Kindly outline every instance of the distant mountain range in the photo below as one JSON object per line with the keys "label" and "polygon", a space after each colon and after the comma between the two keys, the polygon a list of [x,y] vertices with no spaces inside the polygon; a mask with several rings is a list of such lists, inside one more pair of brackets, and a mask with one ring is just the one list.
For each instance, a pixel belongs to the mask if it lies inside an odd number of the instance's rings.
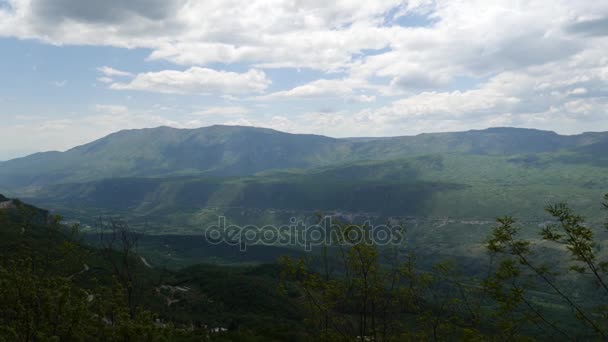
{"label": "distant mountain range", "polygon": [[14,190],[63,183],[85,182],[120,177],[217,176],[245,176],[277,169],[307,169],[365,160],[387,160],[435,154],[499,155],[508,156],[564,151],[576,151],[578,159],[588,155],[604,157],[608,143],[608,132],[563,136],[552,132],[529,129],[507,128],[496,128],[450,133],[433,133],[410,136],[383,138],[353,138],[337,139],[318,135],[290,134],[269,129],[237,126],[212,126],[196,129],[178,129],[166,127],[121,131],[84,145],[76,147],[65,152],[44,152],[0,163],[0,189]]}

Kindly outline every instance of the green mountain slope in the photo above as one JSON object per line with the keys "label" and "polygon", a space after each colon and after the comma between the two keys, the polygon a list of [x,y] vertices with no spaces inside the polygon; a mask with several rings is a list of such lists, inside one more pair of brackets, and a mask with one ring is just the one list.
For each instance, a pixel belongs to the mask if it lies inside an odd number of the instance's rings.
{"label": "green mountain slope", "polygon": [[383,159],[387,159],[406,156],[445,153],[459,153],[489,155],[503,155],[532,154],[546,152],[554,152],[559,150],[588,145],[608,140],[608,133],[586,133],[578,135],[568,136],[559,135],[554,132],[531,129],[507,128],[491,128],[483,130],[473,130],[464,132],[442,133],[427,133],[414,136],[398,137],[360,142],[356,144],[354,150],[356,155],[367,157],[379,156]]}
{"label": "green mountain slope", "polygon": [[120,215],[145,218],[159,222],[159,226],[195,229],[213,223],[220,214],[248,223],[286,223],[290,215],[298,214],[312,216],[314,212],[357,214],[379,217],[398,216],[402,217],[475,219],[492,221],[495,217],[510,214],[529,220],[543,221],[542,208],[549,203],[567,201],[584,214],[597,212],[593,206],[608,188],[608,176],[604,167],[589,163],[574,163],[563,160],[564,153],[548,153],[533,155],[510,156],[457,154],[442,154],[414,157],[385,161],[361,161],[304,170],[271,171],[248,177],[214,178],[204,177],[142,178],[121,178],[82,183],[62,184],[43,187],[28,200],[59,210],[69,210],[70,215],[80,218],[92,217],[96,215]]}
{"label": "green mountain slope", "polygon": [[243,127],[212,126],[205,128],[190,130],[183,130],[164,127],[149,129],[122,131],[93,142],[62,153],[58,152],[40,153],[3,163],[0,167],[0,186],[13,187],[28,186],[70,181],[82,181],[106,178],[132,176],[159,176],[184,174],[239,175],[252,174],[259,171],[280,167],[310,167],[333,159],[335,153],[340,154],[339,140],[311,135],[294,135],[266,129]]}
{"label": "green mountain slope", "polygon": [[479,155],[507,155],[532,154],[593,146],[589,147],[592,154],[603,153],[601,146],[608,141],[608,133],[589,133],[573,136],[561,136],[555,133],[528,129],[498,128],[476,131],[429,134],[407,137],[351,139],[336,139],[313,135],[289,134],[268,129],[234,126],[213,126],[199,129],[177,129],[165,127],[118,132],[88,144],[63,152],[46,152],[4,162],[0,166],[0,189],[17,189],[57,183],[80,182],[119,177],[158,177],[184,175],[227,176],[244,176],[275,169],[320,167],[343,162],[363,160],[384,160],[439,153],[455,153]]}

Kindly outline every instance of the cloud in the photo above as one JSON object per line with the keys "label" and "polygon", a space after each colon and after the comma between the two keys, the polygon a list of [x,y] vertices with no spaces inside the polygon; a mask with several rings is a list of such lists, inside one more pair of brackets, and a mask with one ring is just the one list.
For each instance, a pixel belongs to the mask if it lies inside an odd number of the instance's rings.
{"label": "cloud", "polygon": [[350,97],[350,100],[353,102],[367,103],[371,103],[376,101],[377,97],[372,95],[367,95],[361,94],[363,95],[357,95]]}
{"label": "cloud", "polygon": [[[284,129],[295,132],[320,133],[340,136],[413,134],[418,132],[468,129],[496,125],[524,126],[551,129],[564,133],[607,127],[608,91],[608,36],[607,31],[608,1],[534,0],[519,2],[504,0],[444,0],[312,1],[162,0],[144,0],[95,2],[91,0],[10,0],[10,7],[0,7],[0,36],[35,39],[46,43],[140,48],[150,52],[145,61],[155,65],[173,65],[165,70],[136,74],[106,66],[99,68],[99,81],[116,90],[132,90],[177,94],[211,95],[219,97],[195,117],[177,120],[164,111],[156,120],[187,126],[234,122]],[[315,99],[331,101],[332,113],[315,112],[319,103]],[[214,106],[237,101],[244,106]],[[252,107],[245,106],[256,99]],[[268,105],[259,110],[256,105]]]}
{"label": "cloud", "polygon": [[409,135],[418,133],[480,129],[497,126],[532,127],[556,131],[563,134],[573,134],[585,131],[596,131],[608,126],[608,90],[606,86],[608,79],[608,59],[600,57],[605,46],[598,46],[566,61],[558,61],[540,66],[532,66],[515,71],[505,71],[492,77],[469,90],[439,91],[425,91],[403,96],[386,105],[367,108],[352,112],[341,110],[330,112],[308,112],[303,114],[255,119],[242,119],[233,122],[285,130],[296,133],[315,133],[340,137],[349,136],[370,136]]}
{"label": "cloud", "polygon": [[[390,85],[412,90],[444,86],[459,76],[482,76],[562,59],[572,56],[586,47],[586,42],[567,34],[573,32],[599,36],[605,31],[608,5],[596,1],[536,0],[520,5],[507,0],[486,1],[470,0],[403,1],[399,0],[381,0],[363,3],[352,0],[330,2],[252,1],[245,3],[233,0],[186,1],[158,0],[146,1],[142,0],[98,2],[91,0],[11,0],[13,11],[0,11],[0,35],[33,38],[58,44],[77,44],[151,48],[149,60],[166,60],[183,65],[209,66],[214,63],[244,63],[256,68],[308,68],[331,72],[342,71],[367,77],[390,77]],[[401,27],[394,19],[409,16],[427,18],[432,24]]]}
{"label": "cloud", "polygon": [[605,113],[608,108],[608,102],[605,94],[589,94],[587,89],[591,84],[596,88],[603,82],[605,62],[598,61],[595,67],[589,65],[579,68],[572,66],[565,68],[561,62],[515,72],[506,72],[498,74],[476,88],[470,90],[442,92],[436,91],[423,92],[396,100],[389,105],[377,108],[370,108],[352,114],[351,125],[381,128],[380,131],[398,133],[397,129],[402,132],[455,130],[496,126],[536,127],[569,134],[578,132],[595,130],[608,124],[608,117]]}
{"label": "cloud", "polygon": [[373,89],[374,87],[364,80],[350,79],[319,79],[309,83],[295,87],[289,90],[279,91],[263,96],[258,97],[259,100],[285,99],[304,98],[319,98],[334,97],[351,98],[357,89]]}
{"label": "cloud", "polygon": [[102,83],[106,83],[106,84],[114,82],[114,80],[112,78],[108,77],[100,77],[96,79],[98,80],[97,81],[101,82]]}
{"label": "cloud", "polygon": [[[584,13],[588,10],[587,6],[559,1],[548,2],[540,1],[531,1],[525,6],[519,6],[507,1],[436,1],[431,16],[438,21],[430,26],[397,29],[391,38],[390,49],[383,53],[370,55],[354,62],[351,70],[357,77],[388,77],[392,85],[410,91],[418,91],[448,86],[460,77],[483,78],[505,71],[511,71],[567,59],[588,48],[588,42],[564,33],[563,28],[574,13]],[[597,6],[596,11],[608,12],[607,6]]]}
{"label": "cloud", "polygon": [[363,4],[358,1],[321,2],[317,1],[279,1],[271,2],[257,1],[245,2],[230,0],[189,1],[157,0],[148,1],[140,0],[120,1],[116,0],[100,2],[91,0],[11,0],[12,11],[0,10],[0,35],[39,39],[56,44],[81,44],[153,49],[149,59],[163,59],[186,65],[207,65],[214,62],[225,63],[249,62],[268,67],[308,67],[329,70],[343,67],[356,54],[366,49],[381,49],[389,44],[390,29],[380,27],[384,14],[400,5],[402,1],[380,0]]}
{"label": "cloud", "polygon": [[115,76],[122,77],[130,77],[134,75],[130,72],[118,70],[107,66],[103,66],[96,69],[104,75],[104,76],[111,77]]}
{"label": "cloud", "polygon": [[587,93],[587,90],[585,88],[579,87],[580,88],[576,88],[571,91],[570,90],[570,94],[575,95],[583,95]]}
{"label": "cloud", "polygon": [[394,77],[391,81],[391,86],[401,88],[408,90],[412,90],[431,89],[448,85],[451,77],[447,74],[437,73],[431,73],[423,72],[421,67],[416,69],[411,69],[410,71],[404,70]]}
{"label": "cloud", "polygon": [[[430,79],[443,82],[458,73],[478,74],[499,72],[506,68],[535,65],[570,56],[585,47],[577,39],[565,35],[564,31],[601,35],[605,33],[608,5],[597,1],[535,0],[520,4],[507,0],[486,1],[474,0],[447,0],[425,1],[379,0],[362,3],[354,0],[328,1],[259,1],[213,0],[203,1],[181,0],[114,0],[101,2],[92,0],[10,0],[12,10],[0,10],[0,35],[36,39],[57,44],[84,44],[152,49],[149,59],[170,61],[184,65],[208,66],[213,63],[246,63],[258,68],[309,68],[326,71],[349,71],[362,60],[367,52],[387,50],[365,62],[366,72],[400,78],[394,83],[411,85],[406,73],[419,69],[415,80],[428,72],[438,73]],[[397,18],[420,17],[429,22],[424,25],[401,26]]]}
{"label": "cloud", "polygon": [[364,4],[354,1],[341,1],[336,3],[279,1],[273,2],[254,1],[245,3],[233,0],[188,1],[156,0],[105,1],[81,0],[11,0],[12,11],[0,10],[0,35],[33,38],[56,44],[78,44],[149,48],[153,50],[150,58],[167,60],[186,65],[205,65],[216,62],[224,63],[251,62],[274,67],[285,66],[322,68],[327,69],[340,67],[363,49],[380,48],[387,45],[388,41],[381,38],[377,23],[387,11],[399,5],[401,1],[380,0]]}
{"label": "cloud", "polygon": [[172,15],[178,7],[181,1],[177,0],[106,0],[102,2],[94,0],[40,0],[36,1],[31,1],[29,5],[33,16],[44,20],[52,24],[57,24],[67,20],[79,22],[111,24],[122,22],[127,19],[132,19],[135,17],[143,18],[149,20],[162,20]]}
{"label": "cloud", "polygon": [[209,68],[193,67],[184,71],[170,70],[155,72],[143,73],[136,75],[134,79],[128,83],[113,83],[109,88],[117,90],[134,90],[175,94],[197,94],[201,95],[216,94],[236,94],[259,93],[264,91],[271,83],[263,71],[252,69],[244,73],[240,73],[224,71],[217,71]]}

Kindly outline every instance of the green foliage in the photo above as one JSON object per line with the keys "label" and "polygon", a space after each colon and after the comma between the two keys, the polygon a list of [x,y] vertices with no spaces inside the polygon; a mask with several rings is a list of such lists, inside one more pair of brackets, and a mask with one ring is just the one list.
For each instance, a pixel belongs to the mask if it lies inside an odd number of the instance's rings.
{"label": "green foliage", "polygon": [[191,289],[177,297],[178,302],[164,309],[166,317],[175,322],[191,322],[197,325],[206,325],[209,329],[222,327],[229,330],[226,334],[230,336],[247,336],[252,340],[300,340],[303,334],[302,317],[300,303],[291,296],[279,291],[277,278],[279,273],[278,265],[267,265],[240,267],[226,267],[201,264],[177,271],[169,284],[181,284]]}
{"label": "green foliage", "polygon": [[[283,290],[301,298],[306,305],[307,321],[311,337],[320,340],[350,340],[362,336],[373,341],[408,340],[449,340],[453,339],[527,341],[539,336],[560,340],[602,340],[606,338],[607,300],[604,284],[606,262],[602,261],[604,254],[594,239],[594,229],[586,224],[584,219],[564,204],[556,204],[546,209],[557,221],[539,231],[543,248],[548,248],[549,244],[558,244],[565,258],[577,267],[568,267],[563,275],[559,263],[543,263],[538,254],[540,246],[521,236],[521,226],[511,217],[499,217],[485,245],[492,259],[487,276],[479,281],[469,278],[468,283],[460,281],[451,263],[438,263],[429,271],[419,270],[414,254],[400,255],[399,250],[382,251],[367,243],[351,244],[345,241],[336,246],[324,248],[318,256],[305,259],[283,258]],[[582,292],[586,282],[596,285],[596,292]],[[354,227],[346,225],[341,228],[347,230]],[[580,287],[572,292],[571,286]]]}
{"label": "green foliage", "polygon": [[[282,259],[284,290],[299,295],[306,304],[310,338],[323,341],[367,339],[374,341],[418,340],[443,339],[447,336],[466,338],[473,341],[482,337],[475,325],[479,311],[468,297],[468,291],[454,291],[463,289],[463,285],[457,281],[453,274],[451,265],[446,263],[438,264],[432,273],[421,272],[416,267],[416,261],[413,255],[405,256],[405,262],[397,247],[385,255],[374,245],[364,242],[354,244],[350,241],[342,241],[331,249],[326,247],[318,258],[298,259],[286,258]],[[353,226],[343,225],[342,230],[353,229]],[[383,258],[389,258],[383,263]]]}
{"label": "green foliage", "polygon": [[77,232],[59,224],[61,218],[49,216],[46,211],[15,201],[17,208],[0,211],[0,341],[34,341],[39,340],[100,341],[224,341],[243,340],[258,341],[301,340],[302,330],[299,326],[300,312],[292,298],[284,296],[277,291],[278,270],[276,266],[229,268],[201,265],[175,272],[145,267],[136,253],[137,244],[136,235],[124,222],[111,222],[104,226],[104,236],[99,248],[87,247],[78,238]]}
{"label": "green foliage", "polygon": [[41,340],[84,341],[93,340],[116,341],[167,341],[182,334],[169,326],[159,327],[154,320],[154,316],[142,306],[138,307],[136,315],[131,315],[122,284],[115,283],[103,286],[97,284],[96,275],[111,280],[109,273],[92,273],[91,266],[98,262],[93,255],[96,251],[83,246],[71,236],[72,232],[59,224],[60,217],[49,217],[47,212],[14,200],[15,208],[0,210],[0,240],[2,244],[2,257],[0,261],[0,340],[36,341]]}
{"label": "green foliage", "polygon": [[[365,241],[357,244],[345,239],[335,246],[327,246],[317,255],[304,259],[283,258],[281,270],[271,266],[228,268],[201,265],[172,273],[157,274],[142,267],[134,253],[132,236],[124,226],[116,226],[112,236],[118,237],[118,251],[106,244],[102,251],[83,246],[59,223],[61,218],[50,216],[47,212],[14,200],[14,208],[0,211],[2,258],[0,267],[0,337],[9,340],[132,340],[137,341],[210,340],[350,340],[362,335],[374,340],[439,340],[450,339],[483,340],[489,336],[503,340],[523,340],[541,333],[553,338],[570,340],[606,337],[606,262],[592,226],[565,204],[550,205],[547,210],[556,220],[538,232],[544,244],[556,244],[564,253],[577,277],[569,279],[552,265],[541,263],[538,258],[538,246],[531,241],[521,237],[521,226],[511,217],[499,218],[485,246],[492,256],[493,266],[479,288],[474,279],[461,281],[452,263],[436,263],[432,270],[422,271],[414,254],[401,254],[400,248],[379,249]],[[586,281],[596,285],[599,291],[592,301],[568,290],[565,285],[573,281],[580,285]],[[549,307],[543,296],[553,294],[568,311]],[[106,269],[92,275],[88,264]],[[150,277],[166,278],[154,288]],[[351,225],[339,225],[345,231],[363,228]],[[571,325],[573,319],[578,319],[587,330]],[[132,291],[139,291],[140,300],[132,301]],[[295,324],[303,316],[305,326]],[[279,274],[282,281],[277,291]]]}
{"label": "green foliage", "polygon": [[[489,296],[499,305],[500,309],[497,319],[502,331],[508,332],[510,338],[517,336],[527,321],[533,322],[541,331],[548,330],[560,338],[579,339],[580,329],[571,329],[548,315],[534,299],[533,291],[553,292],[561,301],[563,305],[571,310],[573,316],[590,329],[581,338],[607,338],[606,326],[608,291],[605,280],[606,272],[606,261],[599,260],[600,247],[595,241],[593,228],[587,225],[583,217],[574,213],[566,204],[560,203],[546,208],[556,221],[542,228],[538,235],[545,241],[560,246],[557,250],[567,251],[570,264],[567,270],[576,272],[577,277],[568,277],[559,274],[557,265],[539,264],[533,252],[534,245],[529,241],[518,237],[519,230],[514,219],[508,217],[497,219],[498,224],[493,230],[487,244],[487,249],[499,262],[498,266],[484,282],[484,287]],[[599,290],[593,292],[593,298],[581,298],[567,290],[567,284],[573,282],[580,286],[586,281],[595,284]]]}

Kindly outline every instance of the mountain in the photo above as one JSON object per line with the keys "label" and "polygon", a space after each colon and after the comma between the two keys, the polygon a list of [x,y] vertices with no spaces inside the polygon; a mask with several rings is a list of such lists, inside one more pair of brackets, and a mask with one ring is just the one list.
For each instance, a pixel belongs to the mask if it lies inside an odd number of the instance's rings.
{"label": "mountain", "polygon": [[372,141],[367,141],[357,146],[357,154],[362,155],[367,155],[371,156],[381,152],[385,158],[389,158],[440,153],[464,153],[485,155],[489,154],[506,155],[552,152],[567,148],[593,143],[599,140],[608,138],[608,133],[603,133],[597,136],[591,136],[584,134],[573,136],[562,136],[554,132],[531,129],[507,128],[491,128],[483,130],[473,130],[464,132],[436,133],[425,133],[415,136],[397,137]]}
{"label": "mountain", "polygon": [[294,135],[266,129],[246,127],[211,126],[206,128],[186,130],[163,127],[148,129],[120,131],[88,144],[80,146],[64,152],[52,152],[40,153],[3,163],[0,168],[0,186],[16,187],[129,176],[159,176],[187,174],[232,175],[244,175],[274,168],[297,167],[306,167],[317,165],[333,158],[333,153],[339,153],[339,141],[331,138],[312,135]]}
{"label": "mountain", "polygon": [[[120,177],[215,176],[244,176],[275,169],[303,169],[362,160],[385,160],[440,153],[455,153],[479,155],[513,155],[552,152],[606,143],[608,139],[608,133],[588,133],[572,136],[564,136],[551,132],[528,129],[496,128],[463,132],[422,134],[414,136],[384,138],[338,139],[315,135],[291,134],[268,129],[237,126],[213,126],[197,129],[178,129],[166,127],[121,131],[64,152],[46,152],[4,162],[0,166],[0,189],[16,189],[62,183],[81,182]],[[601,148],[594,148],[589,153],[602,154]]]}

